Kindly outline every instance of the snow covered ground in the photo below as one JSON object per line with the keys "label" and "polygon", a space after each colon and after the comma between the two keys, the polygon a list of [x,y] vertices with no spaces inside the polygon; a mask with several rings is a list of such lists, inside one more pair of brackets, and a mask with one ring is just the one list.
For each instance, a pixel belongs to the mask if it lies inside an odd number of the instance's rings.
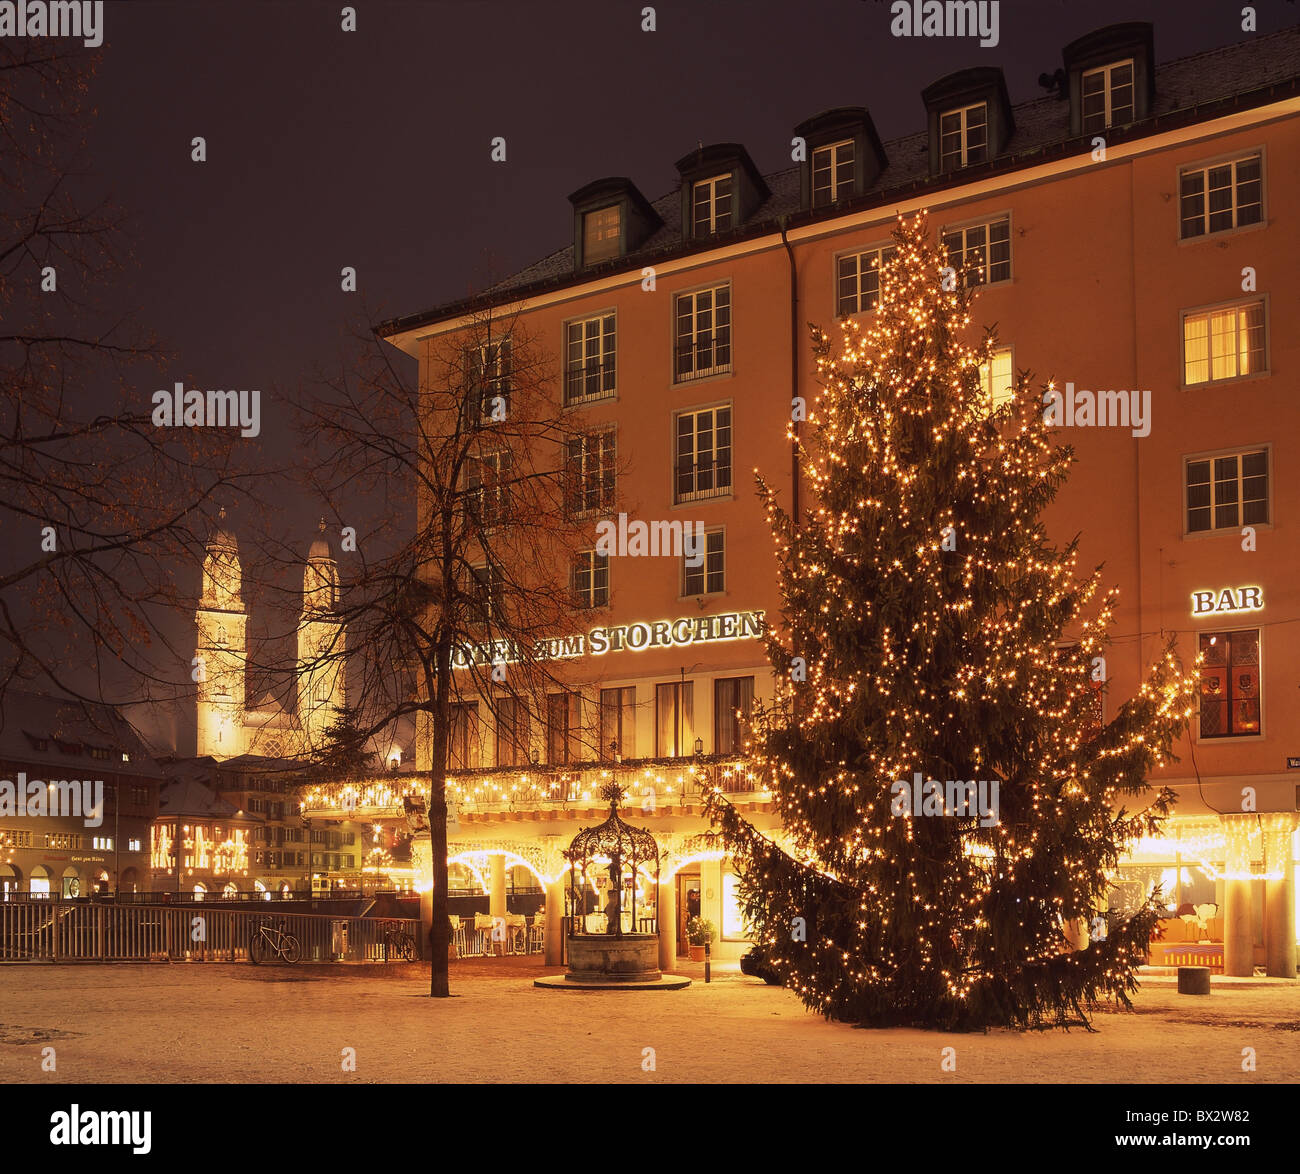
{"label": "snow covered ground", "polygon": [[[453,1000],[429,1000],[424,970],[405,966],[380,976],[337,969],[219,964],[0,965],[0,1082],[81,1082],[698,1082],[1169,1082],[1300,1082],[1300,984],[1218,985],[1210,997],[1179,996],[1167,981],[1140,992],[1134,1013],[1100,1013],[1096,1031],[944,1035],[914,1030],[866,1031],[829,1023],[806,1012],[792,995],[720,966],[705,986],[700,965],[682,964],[679,971],[698,979],[684,991],[593,993],[535,989],[532,978],[548,972],[532,958],[472,959],[452,965]],[[955,1046],[957,1072],[940,1071],[940,1052]],[[55,1047],[56,1072],[41,1072],[42,1048]],[[356,1072],[343,1071],[344,1048],[356,1050]],[[1256,1071],[1242,1071],[1244,1048],[1255,1049]]]}

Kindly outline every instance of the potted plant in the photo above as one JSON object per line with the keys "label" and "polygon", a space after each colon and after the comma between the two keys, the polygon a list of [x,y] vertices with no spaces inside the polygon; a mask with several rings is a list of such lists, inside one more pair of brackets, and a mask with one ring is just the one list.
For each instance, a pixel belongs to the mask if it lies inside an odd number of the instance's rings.
{"label": "potted plant", "polygon": [[717,934],[713,923],[698,916],[694,916],[687,921],[686,930],[689,946],[689,956],[692,961],[704,961],[706,946],[716,938]]}

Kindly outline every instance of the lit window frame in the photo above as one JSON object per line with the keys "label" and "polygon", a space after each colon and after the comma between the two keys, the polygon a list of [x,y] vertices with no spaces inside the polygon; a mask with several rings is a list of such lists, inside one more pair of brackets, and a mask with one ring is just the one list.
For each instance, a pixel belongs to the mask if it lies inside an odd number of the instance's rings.
{"label": "lit window frame", "polygon": [[[1188,308],[1180,312],[1180,365],[1183,390],[1231,383],[1271,375],[1270,364],[1269,298],[1266,293],[1207,306]],[[1237,344],[1232,353],[1239,368],[1242,354],[1240,343],[1243,332],[1249,332],[1253,327],[1241,321],[1241,312],[1257,306],[1260,308],[1260,328],[1262,339],[1258,354],[1259,367],[1251,370],[1230,375],[1214,376],[1216,358],[1214,347],[1215,333],[1213,328],[1216,317],[1233,311],[1239,316],[1234,328]],[[1194,360],[1197,364],[1204,362],[1207,376],[1203,379],[1190,379],[1188,346],[1189,342],[1188,330],[1189,324],[1198,321],[1205,321],[1205,358]],[[1217,357],[1226,359],[1226,351]]]}
{"label": "lit window frame", "polygon": [[1202,699],[1204,695],[1198,674],[1197,701],[1195,720],[1195,735],[1197,742],[1218,743],[1248,740],[1253,742],[1265,737],[1263,672],[1264,648],[1264,629],[1262,624],[1238,628],[1216,629],[1197,631],[1197,652],[1201,652],[1201,641],[1213,637],[1230,639],[1237,635],[1254,636],[1257,654],[1255,669],[1257,680],[1257,730],[1234,733],[1231,727],[1231,709],[1233,702],[1231,686],[1232,655],[1230,650],[1227,662],[1227,674],[1229,691],[1226,703],[1228,712],[1229,731],[1221,734],[1204,734],[1202,724]]}
{"label": "lit window frame", "polygon": [[[884,266],[897,251],[897,244],[881,242],[863,249],[856,249],[837,254],[833,270],[836,316],[841,319],[873,311],[879,305],[880,273]],[[852,283],[852,294],[848,297],[844,296],[843,288],[846,280]],[[864,277],[874,278],[874,289],[865,289]],[[845,273],[845,265],[852,263],[852,272]],[[864,259],[874,260],[874,264],[863,265]],[[869,303],[864,305],[864,292],[870,299]]]}
{"label": "lit window frame", "polygon": [[[990,104],[986,98],[963,106],[941,111],[938,116],[938,141],[940,172],[945,173],[989,161],[989,134],[990,127],[989,110]],[[958,118],[957,138],[958,146],[956,151],[944,150],[944,138],[954,132],[944,130],[945,119]],[[977,126],[984,131],[983,143],[976,145],[971,144],[971,131]],[[981,110],[984,116],[979,124],[975,124],[969,116],[975,110]],[[980,152],[978,158],[971,158],[976,151]]]}
{"label": "lit window frame", "polygon": [[[1267,206],[1268,179],[1264,146],[1252,148],[1179,167],[1177,174],[1177,198],[1178,236],[1180,243],[1196,242],[1225,234],[1265,227],[1268,223]],[[1211,217],[1215,214],[1210,207],[1210,174],[1225,167],[1232,168],[1232,179],[1229,189],[1231,196],[1232,224],[1217,228],[1211,227]],[[1195,220],[1200,231],[1188,232],[1187,228],[1192,219],[1185,214],[1185,201],[1199,195],[1202,209]],[[1259,202],[1242,204],[1240,188],[1254,182],[1259,183]],[[1258,161],[1258,180],[1241,180],[1238,173],[1241,165]],[[1187,179],[1197,176],[1202,180],[1200,192],[1186,193],[1184,189]],[[1243,222],[1241,218],[1243,209],[1259,208],[1257,218]]]}
{"label": "lit window frame", "polygon": [[[852,197],[856,180],[857,156],[857,145],[853,138],[820,144],[812,149],[810,163],[810,188],[811,204],[813,208],[828,207]],[[817,181],[818,172],[821,168],[828,172],[829,182],[820,186]],[[826,157],[824,164],[820,157]]]}

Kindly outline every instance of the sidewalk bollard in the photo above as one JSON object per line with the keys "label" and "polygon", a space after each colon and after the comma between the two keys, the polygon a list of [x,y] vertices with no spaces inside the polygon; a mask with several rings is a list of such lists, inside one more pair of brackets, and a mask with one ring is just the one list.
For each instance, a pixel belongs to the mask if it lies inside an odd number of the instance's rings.
{"label": "sidewalk bollard", "polygon": [[711,953],[711,943],[705,942],[705,963],[704,980],[706,984],[711,983],[711,963],[710,959]]}

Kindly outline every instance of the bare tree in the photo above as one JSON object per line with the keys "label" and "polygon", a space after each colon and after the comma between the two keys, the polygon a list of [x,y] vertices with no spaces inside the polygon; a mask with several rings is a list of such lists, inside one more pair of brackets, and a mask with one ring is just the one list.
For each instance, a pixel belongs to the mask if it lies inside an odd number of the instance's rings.
{"label": "bare tree", "polygon": [[[562,638],[578,628],[582,604],[574,587],[575,560],[590,543],[591,515],[613,507],[616,475],[612,438],[591,429],[582,413],[565,407],[554,365],[520,321],[485,310],[469,315],[462,328],[429,342],[416,386],[404,379],[391,348],[375,339],[366,349],[363,364],[330,380],[323,396],[305,409],[304,432],[314,482],[342,524],[356,524],[346,500],[368,499],[372,521],[356,533],[358,573],[346,579],[339,613],[351,654],[349,689],[358,718],[353,737],[368,738],[404,715],[414,713],[430,759],[429,814],[433,859],[431,996],[446,997],[448,990],[447,773],[455,704],[477,697],[500,729],[511,731],[524,765],[532,721],[544,722],[547,691],[575,692],[574,682],[563,680]],[[390,518],[414,508],[414,532],[394,538]],[[343,653],[325,649],[321,661]]]}
{"label": "bare tree", "polygon": [[211,428],[159,429],[152,421],[152,399],[166,355],[123,306],[115,285],[128,263],[121,215],[104,203],[84,200],[79,155],[90,120],[88,58],[51,49],[49,41],[0,40],[0,335],[0,619],[0,692],[13,678],[44,678],[81,699],[97,700],[128,681],[131,700],[153,690],[174,695],[189,689],[189,650],[170,646],[171,609],[186,604],[176,582],[177,559],[201,552],[215,494],[243,486],[233,463],[235,432]]}

